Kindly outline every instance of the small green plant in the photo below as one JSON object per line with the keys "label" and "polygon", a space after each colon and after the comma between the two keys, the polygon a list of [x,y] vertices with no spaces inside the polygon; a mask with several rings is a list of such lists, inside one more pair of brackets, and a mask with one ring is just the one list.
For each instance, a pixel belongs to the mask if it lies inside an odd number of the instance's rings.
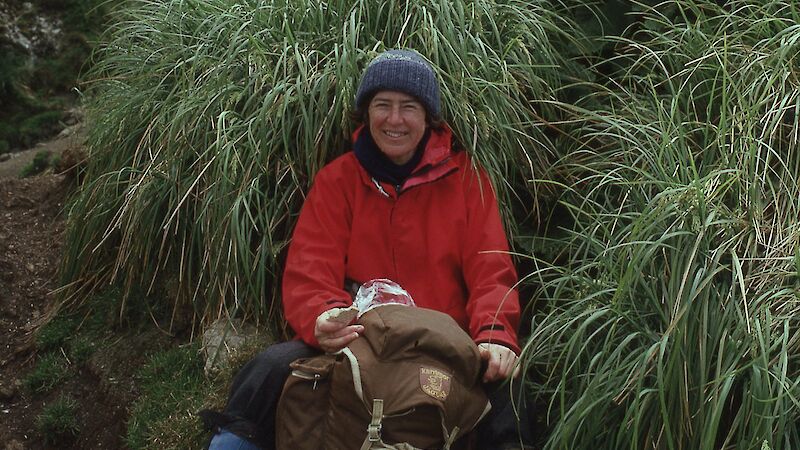
{"label": "small green plant", "polygon": [[38,330],[36,337],[36,343],[38,351],[43,353],[48,352],[65,355],[69,364],[79,366],[85,363],[96,350],[96,343],[99,338],[99,330],[87,328],[85,320],[80,320],[78,316],[60,313],[52,318]]}
{"label": "small green plant", "polygon": [[50,352],[41,357],[32,371],[24,378],[23,383],[26,389],[34,393],[41,394],[49,392],[56,386],[70,378],[72,374],[68,363],[60,353],[54,352]]}
{"label": "small green plant", "polygon": [[36,343],[39,351],[45,351],[56,350],[64,346],[69,339],[75,334],[78,324],[76,320],[70,317],[58,315],[41,328],[39,330],[36,337]]}
{"label": "small green plant", "polygon": [[58,170],[62,160],[62,155],[60,154],[54,154],[50,160],[49,166],[55,169],[56,170]]}
{"label": "small green plant", "polygon": [[70,441],[74,439],[78,435],[80,430],[76,416],[77,403],[73,398],[62,396],[45,407],[41,413],[37,418],[37,427],[44,437],[46,442],[53,445]]}
{"label": "small green plant", "polygon": [[0,111],[0,141],[6,141],[10,148],[24,148],[60,130],[63,111],[76,101],[75,90],[80,72],[91,65],[90,54],[98,36],[105,27],[111,11],[125,2],[111,2],[107,0],[48,0],[40,2],[29,2],[30,8],[24,20],[28,23],[20,29],[26,35],[26,29],[35,28],[34,18],[41,16],[57,16],[59,20],[60,36],[60,48],[47,51],[32,59],[22,47],[9,45],[5,40],[0,47],[0,95],[3,100],[3,107]]}
{"label": "small green plant", "polygon": [[14,140],[17,134],[17,129],[4,121],[0,120],[0,154],[9,152],[14,145]]}
{"label": "small green plant", "polygon": [[24,178],[32,176],[39,174],[43,172],[49,167],[50,163],[50,159],[51,153],[45,149],[41,151],[37,152],[32,161],[27,165],[23,168],[20,174],[20,178]]}
{"label": "small green plant", "polygon": [[76,365],[81,365],[87,362],[95,350],[95,344],[88,336],[81,335],[69,341],[69,355],[72,363]]}
{"label": "small green plant", "polygon": [[[19,139],[24,147],[29,147],[33,145],[38,141],[42,139],[55,134],[63,128],[61,121],[65,113],[59,110],[49,110],[31,116],[23,120],[19,126]],[[56,108],[60,105],[49,105]]]}

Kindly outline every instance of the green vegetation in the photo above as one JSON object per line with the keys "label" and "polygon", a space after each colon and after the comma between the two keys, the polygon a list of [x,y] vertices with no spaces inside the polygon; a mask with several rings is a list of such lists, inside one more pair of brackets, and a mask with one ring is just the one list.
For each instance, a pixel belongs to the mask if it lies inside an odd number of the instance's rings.
{"label": "green vegetation", "polygon": [[222,410],[229,391],[229,383],[234,374],[259,351],[263,350],[265,343],[264,339],[256,338],[245,343],[232,355],[228,365],[218,374],[208,377],[203,372],[204,359],[197,344],[174,346],[151,353],[137,370],[135,380],[140,394],[132,405],[127,424],[126,445],[133,450],[143,450],[153,448],[176,450],[205,447],[210,436],[196,413],[204,409]]}
{"label": "green vegetation", "polygon": [[[131,449],[147,449],[158,443],[158,448],[199,448],[203,446],[204,433],[195,414],[202,408],[209,389],[209,383],[205,378],[203,372],[203,362],[196,344],[157,352],[151,356],[146,364],[138,371],[137,378],[141,391],[141,397],[133,404],[128,424],[126,443]],[[160,424],[169,424],[164,427]]]}
{"label": "green vegetation", "polygon": [[230,381],[240,368],[265,346],[265,341],[257,338],[243,344],[232,356],[228,366],[220,373],[208,378],[203,373],[203,359],[196,345],[175,347],[152,354],[137,373],[136,380],[142,395],[133,403],[125,443],[133,450],[142,450],[156,447],[167,450],[181,450],[189,448],[202,448],[208,443],[209,435],[196,413],[204,409],[222,410],[228,395]]}
{"label": "green vegetation", "polygon": [[100,329],[88,326],[99,313],[84,305],[86,309],[93,313],[87,316],[86,323],[82,323],[78,315],[65,313],[56,315],[37,331],[35,338],[37,350],[40,356],[33,370],[24,377],[23,384],[27,390],[36,394],[45,394],[52,391],[75,376],[79,368],[83,366],[94,352],[100,340]]}
{"label": "green vegetation", "polygon": [[33,370],[24,377],[23,384],[28,391],[38,394],[44,394],[51,391],[55,387],[72,377],[73,373],[69,363],[64,356],[59,352],[50,352],[40,356]]}
{"label": "green vegetation", "polygon": [[[567,2],[472,1],[422,2],[185,0],[158,2],[132,1],[96,58],[90,101],[90,164],[71,211],[63,274],[72,307],[88,292],[113,282],[134,289],[173,289],[155,306],[136,294],[115,305],[120,317],[160,308],[207,321],[221,312],[255,318],[279,329],[277,282],[280,260],[305,191],[318,168],[346,150],[352,125],[347,118],[359,75],[370,58],[385,48],[409,46],[428,56],[444,80],[445,115],[470,152],[487,167],[502,197],[520,264],[524,297],[536,300],[527,312],[531,330],[522,353],[528,391],[541,405],[542,446],[547,449],[790,449],[800,447],[800,306],[800,152],[798,148],[800,105],[800,7],[793,1],[703,0]],[[133,449],[158,443],[176,448],[194,447],[200,434],[191,416],[210,397],[192,346],[156,355],[140,375],[148,393],[135,405],[127,440]],[[182,374],[167,384],[168,368]]]}
{"label": "green vegetation", "polygon": [[106,0],[50,0],[30,3],[30,9],[20,15],[17,24],[22,33],[31,37],[31,31],[37,28],[37,15],[60,18],[58,42],[59,49],[38,49],[34,58],[25,49],[0,35],[0,87],[0,96],[3,100],[3,107],[0,111],[0,154],[15,148],[24,148],[59,131],[64,126],[60,122],[64,111],[77,101],[76,91],[80,72],[85,68],[95,40],[102,31],[112,4]]}
{"label": "green vegetation", "polygon": [[532,278],[538,278],[542,312],[534,316],[532,335],[525,348],[526,368],[541,375],[536,390],[547,408],[550,426],[546,448],[716,449],[797,448],[800,386],[798,275],[798,214],[800,210],[798,123],[795,116],[800,107],[796,70],[799,53],[798,7],[784,2],[730,2],[728,7],[677,0],[665,8],[645,9],[636,19],[644,26],[617,41],[621,53],[615,62],[625,69],[615,72],[606,86],[593,85],[594,96],[602,98],[592,110],[569,104],[579,126],[571,133],[581,140],[562,161],[567,185],[561,203],[575,224],[557,239],[563,250],[556,264],[540,260]]}
{"label": "green vegetation", "polygon": [[80,429],[77,421],[76,414],[78,405],[76,401],[69,397],[59,397],[58,399],[44,407],[37,420],[37,427],[48,444],[62,446],[66,443],[72,441],[79,433]]}
{"label": "green vegetation", "polygon": [[24,167],[20,172],[20,178],[24,178],[40,174],[46,170],[51,165],[50,158],[52,153],[46,150],[43,150],[36,153],[32,161]]}
{"label": "green vegetation", "polygon": [[98,344],[90,338],[84,335],[79,335],[70,340],[68,351],[72,363],[79,366],[86,364],[97,348]]}
{"label": "green vegetation", "polygon": [[65,114],[61,111],[46,111],[27,117],[20,122],[17,137],[22,145],[26,147],[30,147],[37,141],[47,136],[53,135],[62,128],[61,120]]}
{"label": "green vegetation", "polygon": [[[219,377],[208,380],[203,373],[203,359],[195,345],[174,346],[182,339],[165,336],[161,324],[170,322],[169,310],[146,309],[137,313],[129,312],[120,319],[123,297],[120,289],[110,288],[93,296],[78,307],[62,310],[37,331],[35,343],[40,356],[35,368],[22,380],[26,389],[39,396],[55,395],[62,389],[80,382],[73,378],[85,376],[84,370],[90,370],[101,379],[109,381],[110,395],[125,398],[134,394],[128,389],[135,385],[135,398],[129,406],[130,411],[125,442],[132,449],[164,448],[171,449],[201,448],[207,440],[206,432],[196,415],[201,408],[222,408],[230,375],[264,345],[255,341],[238,353],[232,368]],[[39,429],[48,442],[63,442],[78,435],[74,410],[79,407],[76,400],[60,398],[45,408],[39,419]]]}
{"label": "green vegetation", "polygon": [[78,324],[75,317],[63,315],[58,315],[37,331],[36,339],[37,350],[41,352],[55,350],[64,347],[77,330]]}

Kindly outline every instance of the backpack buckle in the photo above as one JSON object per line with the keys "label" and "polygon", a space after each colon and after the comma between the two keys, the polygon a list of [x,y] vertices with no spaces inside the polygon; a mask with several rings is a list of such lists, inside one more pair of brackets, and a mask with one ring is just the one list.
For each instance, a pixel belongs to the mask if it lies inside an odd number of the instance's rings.
{"label": "backpack buckle", "polygon": [[381,432],[382,426],[379,422],[378,424],[370,424],[368,427],[368,440],[371,442],[377,442],[381,440]]}
{"label": "backpack buckle", "polygon": [[373,405],[371,421],[367,428],[368,434],[367,438],[369,442],[375,443],[381,441],[381,437],[380,435],[382,427],[383,409],[383,399],[373,399]]}

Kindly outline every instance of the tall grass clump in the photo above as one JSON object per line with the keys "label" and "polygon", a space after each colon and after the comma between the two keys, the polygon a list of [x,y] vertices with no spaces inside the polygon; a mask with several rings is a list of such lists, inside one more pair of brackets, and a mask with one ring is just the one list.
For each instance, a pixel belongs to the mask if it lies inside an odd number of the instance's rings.
{"label": "tall grass clump", "polygon": [[[361,72],[373,56],[387,48],[412,47],[428,57],[442,78],[445,115],[468,149],[487,167],[504,197],[551,166],[556,154],[547,134],[536,124],[557,114],[549,105],[571,72],[569,57],[580,44],[571,37],[579,34],[551,2],[488,1],[380,2],[299,0],[173,0],[156,2],[130,1],[95,58],[88,96],[89,162],[85,180],[69,214],[68,234],[62,274],[73,298],[104,283],[153,286],[166,274],[177,277],[180,292],[174,304],[191,303],[199,317],[213,317],[224,311],[262,318],[274,317],[280,259],[308,185],[321,166],[346,150],[353,126],[348,117]],[[524,205],[532,213],[536,201]]]}
{"label": "tall grass clump", "polygon": [[538,381],[534,388],[546,409],[548,431],[546,449],[796,449],[800,447],[800,238],[800,148],[798,144],[800,33],[797,2],[740,0],[724,3],[680,0],[645,8],[624,37],[616,40],[619,72],[594,89],[598,108],[567,106],[581,125],[574,134],[576,144],[559,164],[569,187],[561,202],[574,224],[557,240],[563,249],[556,265],[537,260],[539,270],[528,275],[540,281],[546,309],[534,317],[532,336],[524,351],[525,368]]}

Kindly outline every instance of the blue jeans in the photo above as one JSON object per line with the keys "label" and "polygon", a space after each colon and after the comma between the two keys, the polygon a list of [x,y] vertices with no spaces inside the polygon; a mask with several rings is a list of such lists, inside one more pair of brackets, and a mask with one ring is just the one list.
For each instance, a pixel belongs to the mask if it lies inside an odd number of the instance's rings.
{"label": "blue jeans", "polygon": [[249,441],[223,429],[220,433],[214,435],[209,446],[209,450],[260,450],[262,449]]}
{"label": "blue jeans", "polygon": [[[321,352],[297,340],[272,345],[257,355],[242,368],[232,382],[231,391],[224,413],[205,410],[200,413],[208,427],[217,432],[226,432],[253,446],[240,448],[244,450],[262,449],[267,450],[274,450],[275,442],[275,415],[279,398],[284,384],[291,371],[289,365],[294,360],[320,354]],[[210,450],[229,449],[237,449],[235,442],[224,446],[215,447],[218,435],[214,435],[209,447]]]}

